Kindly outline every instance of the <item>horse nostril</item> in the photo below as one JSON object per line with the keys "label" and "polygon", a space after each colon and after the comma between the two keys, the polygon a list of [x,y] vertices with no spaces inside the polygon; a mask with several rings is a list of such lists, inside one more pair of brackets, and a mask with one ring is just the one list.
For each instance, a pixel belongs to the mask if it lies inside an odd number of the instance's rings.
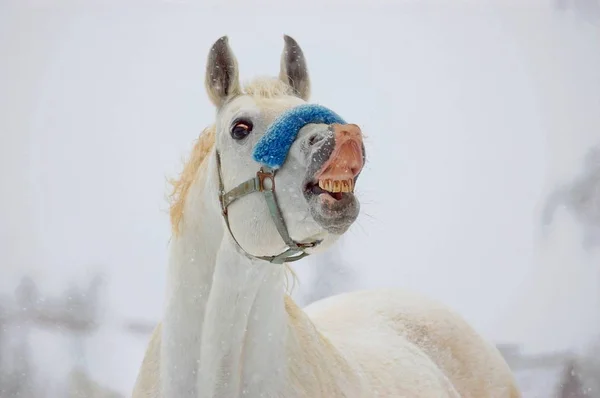
{"label": "horse nostril", "polygon": [[320,142],[325,138],[323,134],[319,134],[318,133],[311,135],[308,139],[308,146],[314,146],[314,145],[319,143]]}

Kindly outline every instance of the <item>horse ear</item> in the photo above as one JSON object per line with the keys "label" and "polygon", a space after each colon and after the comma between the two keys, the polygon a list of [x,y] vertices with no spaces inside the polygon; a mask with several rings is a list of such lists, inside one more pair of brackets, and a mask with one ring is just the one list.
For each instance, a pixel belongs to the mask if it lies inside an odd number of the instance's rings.
{"label": "horse ear", "polygon": [[205,79],[205,84],[208,95],[215,106],[219,107],[223,105],[226,100],[240,93],[241,89],[239,81],[239,74],[237,61],[229,46],[227,36],[223,36],[216,41],[211,48],[208,56]]}
{"label": "horse ear", "polygon": [[287,35],[284,35],[284,49],[281,58],[280,71],[279,78],[287,84],[294,90],[294,94],[306,101],[310,98],[310,81],[306,61],[302,50],[296,41],[291,37]]}

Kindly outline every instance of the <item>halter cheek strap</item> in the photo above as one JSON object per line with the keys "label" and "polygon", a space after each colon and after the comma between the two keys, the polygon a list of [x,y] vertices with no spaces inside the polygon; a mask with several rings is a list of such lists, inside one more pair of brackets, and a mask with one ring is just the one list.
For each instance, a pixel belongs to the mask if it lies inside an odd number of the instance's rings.
{"label": "halter cheek strap", "polygon": [[[322,241],[317,241],[306,243],[298,243],[291,239],[277,201],[275,193],[275,177],[276,171],[264,166],[257,172],[255,177],[240,184],[228,192],[225,192],[222,179],[220,152],[216,150],[216,155],[219,185],[219,198],[223,217],[227,228],[237,247],[250,258],[256,258],[277,264],[296,261],[301,259],[309,255],[305,250],[316,246]],[[279,233],[288,249],[276,256],[256,256],[249,253],[240,245],[232,231],[228,217],[228,206],[238,199],[254,192],[262,192],[266,201],[272,219]]]}

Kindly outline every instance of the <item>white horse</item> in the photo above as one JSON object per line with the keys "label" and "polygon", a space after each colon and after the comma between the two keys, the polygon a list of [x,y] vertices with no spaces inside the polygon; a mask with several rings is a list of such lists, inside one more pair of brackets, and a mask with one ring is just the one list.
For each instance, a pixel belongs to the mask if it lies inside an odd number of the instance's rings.
{"label": "white horse", "polygon": [[306,104],[311,89],[303,51],[293,39],[286,35],[279,79],[258,79],[245,87],[240,86],[237,62],[225,36],[217,40],[209,52],[205,82],[208,95],[216,107],[216,123],[201,134],[179,179],[175,181],[171,209],[173,236],[171,243],[166,301],[162,323],[155,330],[147,349],[132,396],[177,398],[198,397],[326,397],[436,397],[510,398],[520,397],[513,375],[497,349],[479,336],[461,317],[434,301],[410,293],[391,289],[356,292],[330,297],[301,310],[284,291],[288,270],[283,264],[317,250],[324,250],[349,228],[359,214],[359,203],[352,192],[366,157],[359,126],[344,123],[342,119],[325,108]]}

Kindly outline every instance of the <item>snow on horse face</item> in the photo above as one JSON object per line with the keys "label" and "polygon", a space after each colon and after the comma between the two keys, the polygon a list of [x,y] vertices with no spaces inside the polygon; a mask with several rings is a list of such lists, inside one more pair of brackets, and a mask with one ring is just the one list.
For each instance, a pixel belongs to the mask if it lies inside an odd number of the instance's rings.
{"label": "snow on horse face", "polygon": [[[237,63],[227,44],[226,39],[220,39],[212,49],[206,83],[211,97],[218,108],[216,124],[216,147],[221,163],[221,176],[224,192],[230,191],[237,186],[253,179],[260,168],[266,165],[277,170],[274,179],[274,190],[284,223],[291,239],[297,243],[320,242],[313,250],[327,247],[349,228],[358,216],[360,205],[354,193],[354,188],[365,161],[365,150],[360,129],[357,125],[345,123],[338,115],[323,107],[307,104],[309,82],[302,51],[291,38],[286,37],[287,48],[283,55],[282,66],[295,65],[297,70],[289,81],[288,95],[266,96],[241,93],[237,75]],[[246,253],[256,256],[274,256],[285,250],[287,245],[272,218],[269,207],[262,195],[254,193],[240,197],[226,209],[232,234]]]}

